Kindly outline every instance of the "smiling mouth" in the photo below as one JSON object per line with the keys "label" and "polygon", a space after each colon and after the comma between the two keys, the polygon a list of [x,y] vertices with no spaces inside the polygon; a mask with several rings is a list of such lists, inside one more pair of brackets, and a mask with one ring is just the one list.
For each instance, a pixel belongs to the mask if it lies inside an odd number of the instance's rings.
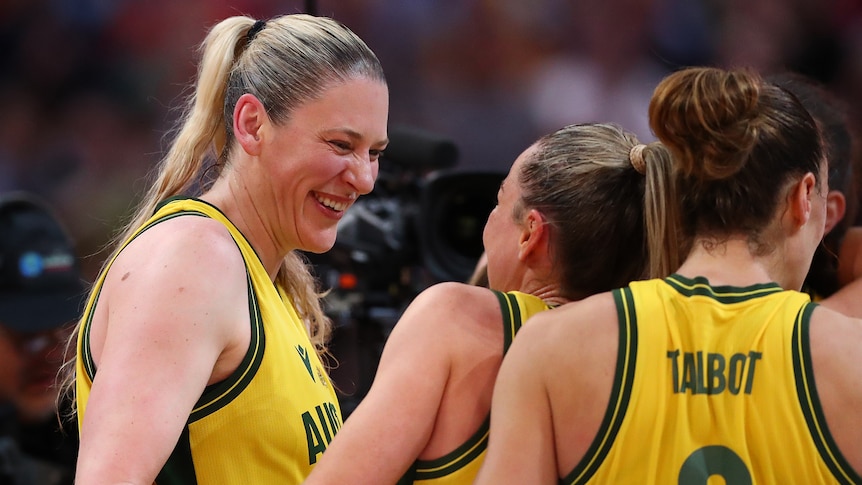
{"label": "smiling mouth", "polygon": [[329,198],[317,195],[316,200],[324,206],[330,209],[335,211],[340,212],[344,211],[349,205],[348,203],[340,202],[335,201]]}

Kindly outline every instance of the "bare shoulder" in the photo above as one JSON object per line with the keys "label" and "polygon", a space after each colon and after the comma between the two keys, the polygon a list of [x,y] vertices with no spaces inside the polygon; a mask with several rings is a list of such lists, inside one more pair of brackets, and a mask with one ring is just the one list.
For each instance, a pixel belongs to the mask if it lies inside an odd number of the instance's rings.
{"label": "bare shoulder", "polygon": [[839,378],[845,378],[858,381],[858,376],[862,376],[862,368],[859,364],[858,357],[862,348],[862,320],[855,318],[849,317],[832,309],[820,305],[812,312],[808,337],[813,358],[829,368],[833,368],[836,373],[840,372]]}
{"label": "bare shoulder", "polygon": [[[504,359],[505,375],[516,375],[521,389],[536,382],[543,388],[549,409],[545,412],[553,418],[550,424],[557,442],[556,457],[560,469],[571,470],[585,453],[597,432],[607,408],[614,382],[619,342],[619,331],[615,302],[611,293],[602,293],[577,302],[573,302],[533,316],[521,331]],[[540,391],[534,390],[533,395],[541,395]]]}
{"label": "bare shoulder", "polygon": [[107,275],[93,319],[90,344],[95,360],[99,361],[105,340],[110,334],[121,340],[113,348],[139,345],[143,342],[161,342],[161,349],[171,349],[165,342],[196,342],[209,345],[216,356],[225,348],[233,346],[242,347],[247,327],[247,281],[242,255],[226,228],[217,221],[203,217],[183,216],[159,223],[139,235],[117,257]]}
{"label": "bare shoulder", "polygon": [[823,306],[819,306],[812,312],[809,331],[810,352],[817,394],[822,411],[833,439],[844,456],[857,473],[862,473],[862,436],[858,431],[862,425],[859,410],[862,406],[862,368],[859,364],[860,349],[862,349],[862,320],[851,318]]}
{"label": "bare shoulder", "polygon": [[399,324],[404,321],[411,325],[433,325],[438,331],[442,328],[452,326],[462,330],[480,327],[500,328],[501,312],[499,302],[492,291],[485,288],[454,282],[446,282],[436,284],[426,289],[412,301]]}
{"label": "bare shoulder", "polygon": [[[597,344],[612,340],[615,347],[618,334],[617,309],[611,293],[602,293],[579,301],[571,302],[551,310],[534,315],[521,332],[538,341],[543,340],[551,348],[567,348],[566,352],[575,358],[590,354]],[[582,352],[571,353],[573,346],[582,350]],[[520,335],[519,340],[524,336]]]}
{"label": "bare shoulder", "polygon": [[[610,293],[602,293],[579,301],[568,303],[557,308],[534,315],[521,330],[509,353],[519,353],[527,359],[533,360],[548,382],[548,390],[552,395],[556,393],[570,397],[572,388],[605,390],[605,376],[613,375],[619,341],[619,333],[617,312],[613,297]],[[561,389],[556,389],[554,382],[567,382]],[[558,376],[567,376],[559,381]],[[542,364],[553,361],[553,365]],[[588,368],[592,372],[582,372]]]}
{"label": "bare shoulder", "polygon": [[[116,282],[132,284],[146,276],[157,277],[173,277],[198,280],[198,284],[215,287],[237,280],[229,277],[244,274],[244,264],[240,251],[226,228],[221,223],[209,218],[189,216],[174,218],[155,225],[138,236],[121,252],[111,269],[106,285]],[[238,280],[244,284],[244,279]]]}

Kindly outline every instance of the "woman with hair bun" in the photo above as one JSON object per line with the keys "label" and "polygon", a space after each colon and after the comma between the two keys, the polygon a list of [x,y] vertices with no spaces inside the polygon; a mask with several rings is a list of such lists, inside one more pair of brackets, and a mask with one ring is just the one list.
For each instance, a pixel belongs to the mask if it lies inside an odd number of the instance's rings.
{"label": "woman with hair bun", "polygon": [[779,483],[862,483],[862,433],[862,370],[858,357],[862,342],[862,322],[811,302],[809,295],[800,292],[814,252],[822,238],[826,216],[827,166],[818,127],[794,95],[748,71],[691,67],[667,76],[656,88],[649,110],[651,129],[674,157],[677,196],[679,241],[667,241],[683,251],[683,263],[670,277],[642,281],[540,314],[530,319],[504,360],[494,391],[489,451],[476,483],[587,484],[705,484],[712,476],[734,484]]}

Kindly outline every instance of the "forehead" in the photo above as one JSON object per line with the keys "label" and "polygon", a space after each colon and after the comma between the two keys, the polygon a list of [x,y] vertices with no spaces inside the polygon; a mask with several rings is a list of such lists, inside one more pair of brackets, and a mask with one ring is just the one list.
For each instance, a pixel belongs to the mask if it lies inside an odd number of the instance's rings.
{"label": "forehead", "polygon": [[364,77],[358,77],[332,83],[320,93],[320,96],[300,105],[295,111],[289,122],[306,124],[314,130],[335,129],[350,130],[362,135],[381,140],[385,139],[388,119],[388,89],[385,83]]}

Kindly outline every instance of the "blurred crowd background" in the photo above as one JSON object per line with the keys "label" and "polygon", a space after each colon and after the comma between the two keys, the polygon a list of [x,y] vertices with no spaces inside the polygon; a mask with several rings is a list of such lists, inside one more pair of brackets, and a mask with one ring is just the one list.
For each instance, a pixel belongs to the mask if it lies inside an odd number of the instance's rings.
{"label": "blurred crowd background", "polygon": [[[685,65],[750,66],[764,71],[795,70],[822,82],[847,103],[848,111],[855,121],[862,112],[862,0],[318,0],[316,13],[339,19],[358,33],[380,55],[391,89],[391,122],[425,129],[455,141],[460,151],[459,168],[507,171],[513,159],[539,135],[575,121],[614,121],[637,133],[642,140],[652,140],[646,117],[649,98],[660,77]],[[0,5],[0,192],[20,188],[39,194],[55,206],[71,232],[83,259],[85,276],[92,279],[105,256],[104,247],[144,190],[147,178],[167,145],[167,134],[194,73],[198,45],[208,28],[225,16],[244,13],[258,18],[303,11],[307,2],[276,0],[1,0]]]}

